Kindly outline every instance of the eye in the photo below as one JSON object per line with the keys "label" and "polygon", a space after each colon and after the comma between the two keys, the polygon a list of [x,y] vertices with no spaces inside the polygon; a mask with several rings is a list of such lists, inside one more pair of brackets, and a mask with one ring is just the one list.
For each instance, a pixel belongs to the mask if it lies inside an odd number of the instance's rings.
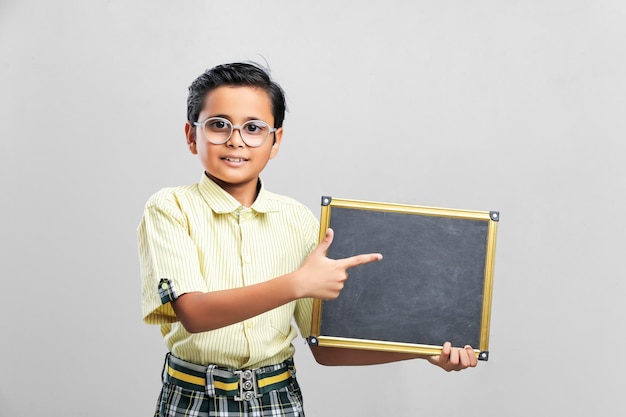
{"label": "eye", "polygon": [[223,119],[216,119],[212,120],[210,118],[207,124],[207,128],[213,131],[230,130],[230,126],[229,122]]}
{"label": "eye", "polygon": [[265,133],[268,128],[268,126],[265,122],[261,121],[248,121],[244,126],[246,132],[250,134],[259,135],[261,135]]}

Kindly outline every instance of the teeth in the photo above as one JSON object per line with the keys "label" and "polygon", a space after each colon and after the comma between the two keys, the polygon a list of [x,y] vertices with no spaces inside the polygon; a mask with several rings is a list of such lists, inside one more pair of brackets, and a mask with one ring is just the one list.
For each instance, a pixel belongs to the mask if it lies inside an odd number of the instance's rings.
{"label": "teeth", "polygon": [[226,159],[227,161],[234,162],[242,162],[245,160],[242,158],[223,158]]}

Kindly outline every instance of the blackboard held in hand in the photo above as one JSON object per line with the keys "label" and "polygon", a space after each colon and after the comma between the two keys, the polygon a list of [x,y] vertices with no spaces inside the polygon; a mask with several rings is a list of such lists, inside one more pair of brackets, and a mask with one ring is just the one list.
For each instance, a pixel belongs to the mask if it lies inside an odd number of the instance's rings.
{"label": "blackboard held in hand", "polygon": [[362,253],[378,252],[383,254],[383,260],[349,269],[349,277],[339,297],[330,301],[315,300],[312,319],[312,336],[308,338],[311,345],[437,355],[441,353],[444,342],[450,341],[456,348],[471,344],[480,360],[488,360],[488,349],[496,234],[499,217],[499,212],[459,210],[322,197],[322,208],[320,226],[320,242],[330,226],[334,231],[334,240],[327,253],[328,258],[343,258]]}

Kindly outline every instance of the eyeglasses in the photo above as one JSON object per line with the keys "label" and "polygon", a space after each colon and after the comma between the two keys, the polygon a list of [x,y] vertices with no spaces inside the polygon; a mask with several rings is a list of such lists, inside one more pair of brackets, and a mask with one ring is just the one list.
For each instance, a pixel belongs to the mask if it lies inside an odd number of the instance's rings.
{"label": "eyeglasses", "polygon": [[264,144],[270,134],[277,131],[277,128],[271,128],[266,122],[259,120],[250,120],[239,126],[235,126],[227,119],[220,117],[211,117],[202,122],[194,122],[194,126],[201,127],[204,135],[207,141],[213,144],[218,145],[226,143],[231,137],[234,130],[238,130],[243,141],[248,147],[258,147]]}

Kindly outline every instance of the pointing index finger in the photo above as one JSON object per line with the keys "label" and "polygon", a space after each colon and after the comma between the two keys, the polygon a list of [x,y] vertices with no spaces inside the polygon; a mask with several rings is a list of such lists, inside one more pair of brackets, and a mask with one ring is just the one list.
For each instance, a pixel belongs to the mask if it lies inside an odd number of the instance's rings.
{"label": "pointing index finger", "polygon": [[341,261],[344,267],[347,269],[357,266],[381,260],[383,258],[382,254],[378,253],[371,253],[369,254],[362,254],[342,259]]}

